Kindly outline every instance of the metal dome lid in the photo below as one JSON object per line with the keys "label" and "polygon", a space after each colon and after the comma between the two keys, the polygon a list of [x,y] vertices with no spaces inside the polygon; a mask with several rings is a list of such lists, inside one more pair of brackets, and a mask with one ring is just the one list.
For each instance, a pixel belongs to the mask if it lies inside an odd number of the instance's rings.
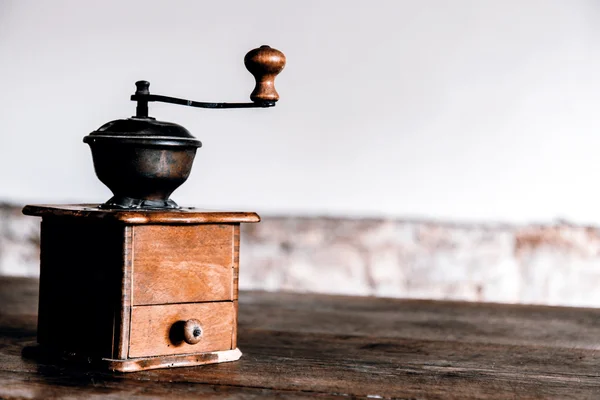
{"label": "metal dome lid", "polygon": [[165,146],[192,147],[199,148],[203,144],[191,134],[187,129],[180,125],[174,123],[162,121],[158,121],[150,117],[133,117],[126,119],[122,119],[111,121],[103,125],[95,131],[82,139],[86,143],[109,142],[112,144],[134,144],[148,146]]}

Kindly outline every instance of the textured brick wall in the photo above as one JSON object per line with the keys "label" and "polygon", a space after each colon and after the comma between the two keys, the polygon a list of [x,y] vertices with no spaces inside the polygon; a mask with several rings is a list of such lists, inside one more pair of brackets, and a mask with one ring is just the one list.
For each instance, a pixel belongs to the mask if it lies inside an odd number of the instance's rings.
{"label": "textured brick wall", "polygon": [[[240,287],[246,289],[309,291],[342,294],[500,302],[575,305],[600,307],[600,229],[560,223],[546,226],[528,226],[453,224],[424,221],[318,218],[267,217],[259,224],[245,225],[242,232]],[[39,219],[21,216],[19,207],[0,206],[0,274],[36,276],[39,271]]]}
{"label": "textured brick wall", "polygon": [[543,226],[472,225],[448,224],[424,221],[290,218],[266,218],[263,223],[246,227],[243,237],[242,252],[243,269],[241,279],[245,287],[273,290],[313,291],[345,294],[500,302],[600,306],[600,236],[599,229],[563,224]]}

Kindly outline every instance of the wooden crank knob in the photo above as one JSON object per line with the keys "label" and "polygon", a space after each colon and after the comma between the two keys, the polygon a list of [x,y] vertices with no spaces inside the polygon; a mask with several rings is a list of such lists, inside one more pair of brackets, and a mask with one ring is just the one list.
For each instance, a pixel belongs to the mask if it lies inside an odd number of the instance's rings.
{"label": "wooden crank knob", "polygon": [[183,326],[183,331],[184,341],[189,344],[193,345],[197,343],[201,340],[202,334],[202,328],[199,321],[196,319],[187,320]]}
{"label": "wooden crank knob", "polygon": [[274,83],[275,77],[285,68],[286,58],[282,52],[264,44],[259,48],[249,51],[244,58],[245,65],[249,72],[255,77],[256,85],[249,98],[254,102],[275,102],[279,100],[279,95],[275,89]]}

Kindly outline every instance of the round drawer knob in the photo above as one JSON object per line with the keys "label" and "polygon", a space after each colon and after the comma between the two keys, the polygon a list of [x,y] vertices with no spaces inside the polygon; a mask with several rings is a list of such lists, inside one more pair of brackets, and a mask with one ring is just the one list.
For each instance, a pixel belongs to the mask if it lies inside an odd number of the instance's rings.
{"label": "round drawer knob", "polygon": [[203,331],[199,321],[195,319],[191,319],[186,321],[183,327],[184,341],[191,345],[198,343],[201,339]]}

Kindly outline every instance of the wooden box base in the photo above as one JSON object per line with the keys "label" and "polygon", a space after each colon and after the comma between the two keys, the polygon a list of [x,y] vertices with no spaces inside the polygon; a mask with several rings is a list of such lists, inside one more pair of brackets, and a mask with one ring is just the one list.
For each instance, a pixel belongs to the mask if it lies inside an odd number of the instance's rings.
{"label": "wooden box base", "polygon": [[240,358],[241,353],[237,346],[237,329],[240,223],[260,221],[255,213],[203,211],[191,208],[165,211],[122,211],[101,209],[94,205],[63,205],[59,206],[26,206],[23,213],[42,217],[41,247],[40,297],[38,323],[38,342],[45,357],[58,361],[75,362],[113,371],[126,372],[234,361]]}

